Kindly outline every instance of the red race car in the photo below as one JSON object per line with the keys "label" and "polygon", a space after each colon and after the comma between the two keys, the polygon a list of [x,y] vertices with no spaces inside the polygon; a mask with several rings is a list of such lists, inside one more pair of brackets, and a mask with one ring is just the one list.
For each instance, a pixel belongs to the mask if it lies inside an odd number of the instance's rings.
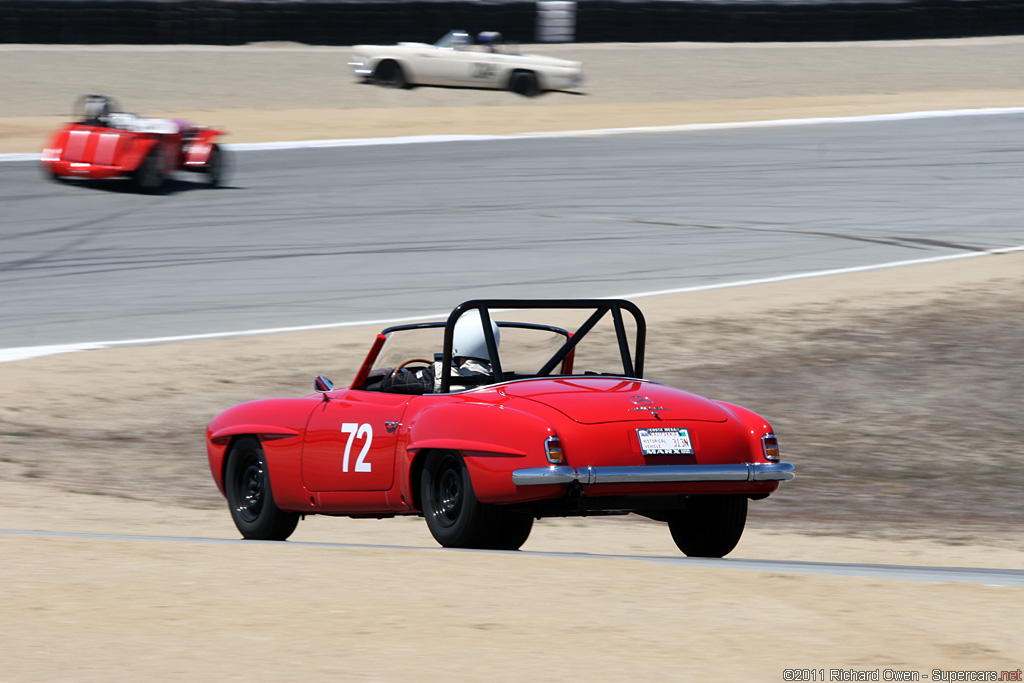
{"label": "red race car", "polygon": [[[778,441],[769,422],[749,410],[642,379],[646,325],[640,309],[626,300],[473,300],[457,306],[445,322],[392,326],[379,334],[349,388],[335,390],[326,378],[316,377],[312,396],[254,401],[234,406],[212,420],[206,434],[209,465],[239,531],[249,539],[285,540],[303,515],[317,514],[375,518],[422,514],[434,538],[445,547],[518,549],[528,537],[535,519],[544,517],[635,513],[666,522],[678,547],[689,556],[722,557],[734,548],[744,530],[748,501],[763,499],[794,476],[792,464],[780,462]],[[515,311],[510,320],[494,321],[497,310]],[[560,327],[547,324],[556,314]]]}
{"label": "red race car", "polygon": [[127,176],[139,191],[149,192],[159,189],[168,175],[178,169],[203,173],[211,186],[216,186],[222,183],[225,169],[223,151],[216,141],[225,131],[195,126],[187,121],[146,117],[120,111],[113,99],[103,95],[86,95],[76,103],[74,121],[54,133],[43,150],[40,159],[47,174],[56,179],[71,177],[98,179]]}

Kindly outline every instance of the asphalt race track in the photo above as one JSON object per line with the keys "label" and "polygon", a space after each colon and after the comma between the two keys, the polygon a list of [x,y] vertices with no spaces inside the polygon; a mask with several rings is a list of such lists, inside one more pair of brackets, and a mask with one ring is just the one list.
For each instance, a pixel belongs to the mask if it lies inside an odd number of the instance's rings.
{"label": "asphalt race track", "polygon": [[236,152],[228,188],[208,190],[199,178],[181,174],[160,196],[136,196],[125,182],[45,182],[35,162],[0,163],[0,348],[224,332],[442,313],[467,298],[620,295],[958,254],[1024,245],[1024,201],[1020,192],[1024,162],[1024,114],[678,133]]}

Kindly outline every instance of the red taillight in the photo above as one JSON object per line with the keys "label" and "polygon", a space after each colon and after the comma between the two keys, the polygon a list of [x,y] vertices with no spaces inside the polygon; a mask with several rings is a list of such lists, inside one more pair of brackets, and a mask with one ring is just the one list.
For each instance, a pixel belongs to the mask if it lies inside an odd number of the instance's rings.
{"label": "red taillight", "polygon": [[776,436],[772,433],[768,433],[762,436],[762,446],[764,455],[767,460],[774,462],[778,462],[780,459],[780,454],[778,440]]}

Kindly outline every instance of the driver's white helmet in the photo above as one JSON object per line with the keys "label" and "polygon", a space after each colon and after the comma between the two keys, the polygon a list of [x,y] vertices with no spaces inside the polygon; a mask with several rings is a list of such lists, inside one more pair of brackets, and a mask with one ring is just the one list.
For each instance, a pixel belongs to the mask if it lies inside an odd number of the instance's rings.
{"label": "driver's white helmet", "polygon": [[[452,354],[453,358],[459,357],[479,359],[485,361],[489,359],[483,328],[479,312],[472,309],[460,317],[456,322],[453,332],[453,347]],[[491,319],[491,328],[493,332],[496,346],[500,343],[500,335],[498,325]]]}

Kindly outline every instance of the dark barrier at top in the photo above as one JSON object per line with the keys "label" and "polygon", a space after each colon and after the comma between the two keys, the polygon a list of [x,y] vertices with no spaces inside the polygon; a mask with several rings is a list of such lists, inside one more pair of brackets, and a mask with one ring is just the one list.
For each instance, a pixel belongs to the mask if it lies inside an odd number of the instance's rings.
{"label": "dark barrier at top", "polygon": [[14,43],[133,44],[198,44],[229,45],[269,41],[289,41],[319,45],[344,45],[406,41],[434,42],[452,28],[482,25],[507,27],[507,34],[533,38],[536,3],[436,2],[374,2],[221,0],[0,0],[0,42]]}
{"label": "dark barrier at top", "polygon": [[[289,41],[318,45],[344,45],[406,41],[432,42],[452,28],[500,31],[507,40],[527,43],[536,41],[537,7],[535,2],[458,2],[442,0],[354,2],[319,0],[0,0],[0,43],[121,44],[199,44],[228,45],[268,41]],[[965,37],[1024,34],[1024,0],[900,0],[853,2],[818,0],[799,2],[676,0],[581,0],[576,8],[576,42],[654,42],[699,41],[709,42],[818,41]]]}
{"label": "dark barrier at top", "polygon": [[576,32],[578,42],[611,42],[615,41],[658,42],[690,41],[731,42],[868,40],[965,37],[1024,34],[1024,3],[1019,0],[886,0],[847,2],[839,0],[707,2],[660,0],[634,3],[627,0],[588,0],[579,4]]}

